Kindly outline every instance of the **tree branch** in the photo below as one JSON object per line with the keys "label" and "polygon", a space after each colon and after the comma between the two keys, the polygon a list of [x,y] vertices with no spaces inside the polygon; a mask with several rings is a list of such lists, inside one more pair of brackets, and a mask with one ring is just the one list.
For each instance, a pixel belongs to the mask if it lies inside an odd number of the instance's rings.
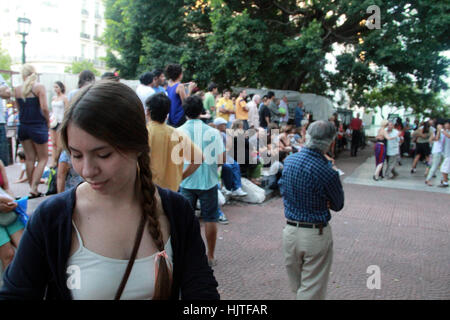
{"label": "tree branch", "polygon": [[285,13],[289,14],[290,15],[294,15],[301,14],[305,16],[308,15],[308,11],[300,8],[297,8],[297,9],[293,11],[286,8],[285,8],[281,5],[275,0],[276,1],[272,1],[273,5],[274,5],[279,9]]}

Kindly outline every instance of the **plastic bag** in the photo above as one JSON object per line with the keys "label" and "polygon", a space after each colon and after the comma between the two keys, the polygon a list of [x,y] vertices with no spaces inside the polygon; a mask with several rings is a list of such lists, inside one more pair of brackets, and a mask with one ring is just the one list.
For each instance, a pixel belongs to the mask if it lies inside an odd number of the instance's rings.
{"label": "plastic bag", "polygon": [[27,210],[27,208],[28,196],[24,197],[23,197],[20,199],[15,201],[18,205],[14,210],[18,215],[19,218],[24,225],[26,225],[29,218],[26,212]]}
{"label": "plastic bag", "polygon": [[226,202],[226,200],[224,196],[220,190],[218,190],[218,198],[219,206],[223,206]]}
{"label": "plastic bag", "polygon": [[249,203],[260,203],[264,202],[265,198],[265,190],[256,185],[249,180],[245,178],[241,178],[242,189],[247,193],[247,195],[239,198],[242,201]]}

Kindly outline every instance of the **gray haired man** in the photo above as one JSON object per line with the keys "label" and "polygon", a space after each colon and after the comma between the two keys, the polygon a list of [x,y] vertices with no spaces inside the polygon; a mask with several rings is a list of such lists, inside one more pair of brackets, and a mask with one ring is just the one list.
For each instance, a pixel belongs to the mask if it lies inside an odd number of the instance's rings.
{"label": "gray haired man", "polygon": [[283,249],[286,268],[291,288],[299,300],[324,299],[332,262],[333,248],[332,232],[329,223],[331,217],[330,210],[339,211],[344,207],[344,193],[338,172],[332,169],[332,165],[324,156],[330,147],[336,134],[334,124],[327,121],[316,121],[309,126],[306,136],[306,145],[301,151],[286,158],[282,175],[279,183],[284,205],[287,223],[283,231]]}

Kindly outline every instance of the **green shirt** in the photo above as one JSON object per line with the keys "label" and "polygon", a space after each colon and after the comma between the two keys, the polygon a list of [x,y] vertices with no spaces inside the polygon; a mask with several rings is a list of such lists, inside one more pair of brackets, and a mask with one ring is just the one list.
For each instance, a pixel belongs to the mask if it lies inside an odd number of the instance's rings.
{"label": "green shirt", "polygon": [[209,92],[205,94],[205,95],[203,103],[205,109],[209,111],[212,117],[215,117],[216,112],[211,110],[211,107],[215,107],[215,100],[214,95],[210,92]]}

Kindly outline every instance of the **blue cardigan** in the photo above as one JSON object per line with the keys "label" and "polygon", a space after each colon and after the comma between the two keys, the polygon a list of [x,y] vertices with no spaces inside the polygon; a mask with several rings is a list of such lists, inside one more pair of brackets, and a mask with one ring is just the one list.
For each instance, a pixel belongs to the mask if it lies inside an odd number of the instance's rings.
{"label": "blue cardigan", "polygon": [[[72,295],[66,284],[69,275],[66,271],[72,240],[72,216],[76,198],[76,187],[43,201],[35,211],[28,222],[13,261],[6,270],[3,277],[4,284],[0,291],[0,299],[29,299],[72,300]],[[200,225],[189,202],[179,194],[166,189],[158,188],[162,205],[170,223],[170,233],[173,252],[173,282],[171,299],[202,300],[216,300],[220,299],[217,289],[218,284],[208,263],[203,240],[200,231]]]}

